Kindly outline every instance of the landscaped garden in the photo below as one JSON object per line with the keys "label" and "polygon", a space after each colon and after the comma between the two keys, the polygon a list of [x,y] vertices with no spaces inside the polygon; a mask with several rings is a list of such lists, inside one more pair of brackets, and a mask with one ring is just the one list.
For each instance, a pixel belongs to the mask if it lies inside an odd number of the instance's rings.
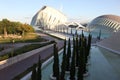
{"label": "landscaped garden", "polygon": [[[32,26],[31,26],[27,24],[23,24],[19,22],[13,22],[6,19],[2,19],[4,20],[0,21],[0,43],[2,44],[6,43],[4,44],[8,44],[4,46],[0,46],[0,51],[10,48],[14,48],[17,46],[14,46],[14,44],[19,43],[25,43],[27,42],[32,43],[32,44],[28,45],[26,45],[16,50],[17,49],[10,49],[12,50],[8,52],[0,55],[0,61],[13,57],[17,55],[19,55],[32,50],[48,45],[53,43],[55,42],[48,42],[41,44],[33,44],[33,41],[34,42],[44,42],[48,40],[42,38],[38,35],[36,34]],[[10,45],[9,47],[9,42],[10,43],[13,43],[11,44]]]}
{"label": "landscaped garden", "polygon": [[24,53],[38,48],[51,44],[55,43],[53,42],[55,41],[50,41],[52,42],[49,42],[41,44],[34,44],[26,45],[16,50],[12,50],[11,52],[1,55],[0,56],[0,61],[13,57]]}
{"label": "landscaped garden", "polygon": [[35,31],[32,26],[31,26],[28,24],[23,24],[19,22],[13,22],[6,19],[2,19],[4,20],[0,21],[0,43],[9,43],[24,42],[38,42],[46,40],[44,39],[43,39],[35,33]]}
{"label": "landscaped garden", "polygon": [[[68,45],[66,45],[66,39],[64,42],[64,48],[62,54],[59,55],[58,52],[58,50],[55,43],[54,46],[53,52],[54,50],[53,57],[54,55],[53,60],[53,61],[49,63],[48,64],[48,65],[41,69],[39,75],[38,73],[38,69],[37,65],[38,65],[40,64],[35,65],[35,64],[30,68],[27,70],[31,71],[29,70],[31,69],[32,73],[31,76],[31,80],[37,80],[38,77],[41,79],[39,80],[43,79],[50,80],[48,79],[57,80],[84,80],[82,79],[86,76],[88,76],[88,70],[87,68],[89,55],[90,53],[91,41],[91,37],[93,36],[89,35],[88,37],[85,37],[83,34],[79,36],[77,35],[73,36],[73,44],[71,44],[71,40],[69,38],[68,43]],[[51,68],[49,68],[51,72],[47,71],[47,74],[45,70],[46,67],[47,69],[47,66],[52,66],[52,71]],[[73,47],[70,46],[73,45]],[[49,79],[48,77],[49,75]],[[43,74],[45,75],[42,75]]]}

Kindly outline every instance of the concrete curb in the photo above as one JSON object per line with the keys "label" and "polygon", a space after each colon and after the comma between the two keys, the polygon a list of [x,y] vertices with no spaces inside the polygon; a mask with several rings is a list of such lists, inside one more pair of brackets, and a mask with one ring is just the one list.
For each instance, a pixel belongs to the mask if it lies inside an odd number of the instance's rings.
{"label": "concrete curb", "polygon": [[116,51],[110,48],[103,46],[99,44],[95,44],[100,47],[108,50],[115,53],[120,55],[120,52],[118,51]]}

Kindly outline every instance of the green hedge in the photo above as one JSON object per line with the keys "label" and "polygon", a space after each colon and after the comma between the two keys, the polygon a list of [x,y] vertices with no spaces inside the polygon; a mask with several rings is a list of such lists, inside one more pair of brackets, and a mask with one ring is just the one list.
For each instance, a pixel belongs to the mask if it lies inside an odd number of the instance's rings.
{"label": "green hedge", "polygon": [[11,52],[12,53],[8,53],[1,55],[0,56],[0,61],[13,57],[18,55],[23,54],[26,52],[39,48],[53,43],[55,42],[53,41],[50,42],[41,44],[33,44],[27,45],[23,47]]}

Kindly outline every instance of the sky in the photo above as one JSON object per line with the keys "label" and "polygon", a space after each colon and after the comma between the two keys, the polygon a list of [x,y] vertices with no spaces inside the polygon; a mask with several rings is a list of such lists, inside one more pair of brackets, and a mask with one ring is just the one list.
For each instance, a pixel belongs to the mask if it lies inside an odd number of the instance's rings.
{"label": "sky", "polygon": [[23,23],[27,23],[30,24],[32,17],[45,5],[49,6],[61,11],[64,14],[68,17],[68,20],[74,20],[78,21],[77,20],[81,22],[87,21],[91,21],[92,20],[96,17],[100,16],[101,15],[107,14],[111,14],[120,16],[120,0],[0,0],[0,20],[4,19],[5,18],[12,21],[18,21]]}

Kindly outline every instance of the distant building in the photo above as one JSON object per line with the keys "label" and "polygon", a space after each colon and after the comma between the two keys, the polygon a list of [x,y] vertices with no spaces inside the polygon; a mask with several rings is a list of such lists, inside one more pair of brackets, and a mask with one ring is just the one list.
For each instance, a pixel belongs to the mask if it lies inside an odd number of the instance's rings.
{"label": "distant building", "polygon": [[88,25],[89,30],[93,33],[97,33],[101,30],[102,33],[104,34],[108,34],[108,35],[113,33],[114,32],[118,32],[120,29],[120,16],[112,15],[104,15],[100,16],[91,21]]}
{"label": "distant building", "polygon": [[60,12],[61,11],[56,10],[53,8],[47,6],[43,6],[45,7],[41,7],[43,8],[35,14],[32,19],[31,24],[31,25],[36,26],[38,26],[44,29],[52,29],[52,30],[56,28],[54,27],[58,27],[56,26],[63,24],[67,22],[67,17]]}
{"label": "distant building", "polygon": [[120,54],[120,16],[112,15],[103,15],[101,16],[100,16],[96,18],[89,23],[87,27],[88,27],[91,33],[91,34],[96,35],[99,37],[98,34],[99,36],[99,32],[101,32],[102,38],[105,38],[96,43],[97,45],[98,46],[113,52],[116,53]]}

